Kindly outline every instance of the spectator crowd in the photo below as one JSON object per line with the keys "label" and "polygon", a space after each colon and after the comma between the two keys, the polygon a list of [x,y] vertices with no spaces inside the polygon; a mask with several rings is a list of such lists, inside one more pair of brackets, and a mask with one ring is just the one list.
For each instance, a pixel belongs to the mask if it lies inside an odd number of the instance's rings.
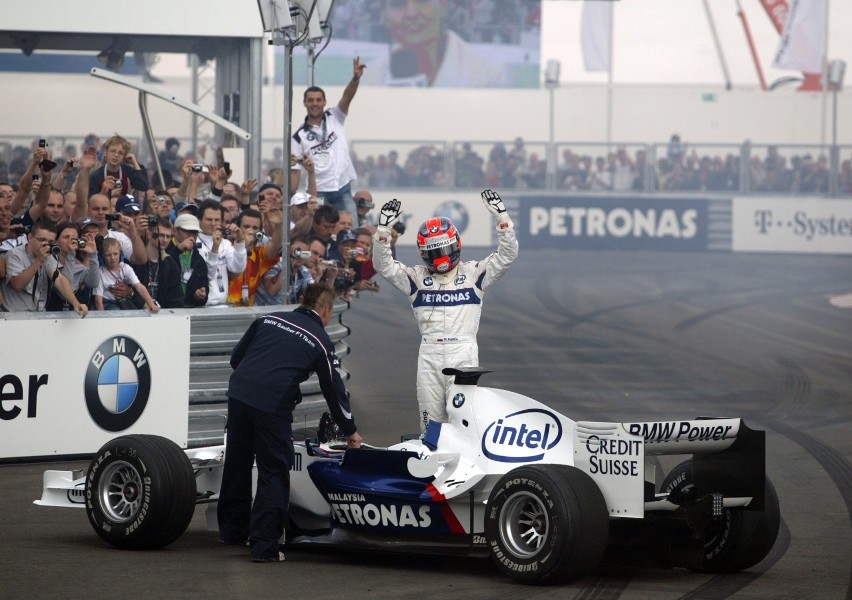
{"label": "spectator crowd", "polygon": [[[376,291],[371,255],[373,227],[369,217],[373,197],[364,189],[353,194],[357,212],[339,211],[317,197],[313,163],[309,157],[299,157],[299,169],[308,173],[305,189],[289,195],[289,283],[281,261],[284,227],[283,171],[279,168],[260,187],[255,179],[234,183],[224,160],[202,165],[193,157],[180,154],[180,141],[170,137],[160,155],[164,181],[139,162],[130,141],[116,134],[101,142],[90,134],[78,148],[67,145],[55,154],[44,140],[34,140],[31,149],[18,150],[0,173],[0,309],[9,312],[74,310],[83,318],[91,310],[144,309],[154,313],[164,308],[267,305],[298,302],[306,284],[319,281],[349,300],[362,291]],[[289,165],[295,169],[297,158],[294,154]]]}
{"label": "spectator crowd", "polygon": [[[771,145],[759,149],[747,143],[723,152],[706,150],[684,143],[674,134],[669,143],[652,146],[617,145],[610,151],[603,148],[598,151],[558,144],[559,158],[551,180],[549,176],[546,144],[528,144],[520,137],[509,143],[497,142],[487,147],[469,142],[454,143],[451,153],[441,143],[418,145],[403,158],[395,148],[383,153],[353,156],[361,180],[370,188],[417,187],[483,188],[612,192],[732,192],[802,194],[826,194],[830,192],[831,166],[825,149],[796,149],[784,154],[779,146]],[[839,195],[852,195],[852,158],[842,158],[839,163],[835,189]],[[748,169],[743,173],[743,160],[748,162]]]}

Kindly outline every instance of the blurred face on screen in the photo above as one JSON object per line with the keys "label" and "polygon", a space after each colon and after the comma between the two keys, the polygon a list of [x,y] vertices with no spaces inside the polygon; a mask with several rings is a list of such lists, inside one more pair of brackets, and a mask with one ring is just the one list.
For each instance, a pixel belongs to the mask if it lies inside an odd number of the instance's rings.
{"label": "blurred face on screen", "polygon": [[435,43],[440,39],[442,22],[446,9],[446,0],[386,0],[386,14],[387,24],[396,42],[406,46],[415,46],[427,43]]}

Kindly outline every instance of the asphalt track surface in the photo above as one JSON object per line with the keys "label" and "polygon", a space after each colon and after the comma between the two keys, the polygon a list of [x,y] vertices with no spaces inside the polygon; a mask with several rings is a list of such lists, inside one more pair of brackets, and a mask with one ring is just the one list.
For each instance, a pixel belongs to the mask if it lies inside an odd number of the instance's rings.
{"label": "asphalt track surface", "polygon": [[[852,418],[852,310],[830,305],[830,296],[852,293],[852,261],[849,257],[768,255],[550,252],[523,250],[514,268],[487,294],[479,338],[481,364],[496,370],[480,383],[528,394],[577,420],[668,420],[706,415],[743,417],[751,427],[767,430],[767,472],[777,489],[782,511],[781,531],[772,553],[761,563],[743,574],[712,575],[644,566],[629,558],[610,560],[585,579],[557,587],[531,587],[510,583],[487,560],[306,549],[289,550],[285,564],[251,564],[246,548],[220,546],[215,533],[206,530],[203,510],[198,510],[185,536],[166,549],[144,553],[110,549],[93,533],[82,510],[42,508],[30,503],[40,494],[43,465],[0,465],[0,599],[78,596],[89,598],[247,598],[251,597],[348,598],[479,598],[836,599],[849,598],[852,557]],[[383,283],[378,295],[357,299],[344,319],[354,329],[349,341],[354,352],[344,360],[353,377],[349,384],[361,433],[371,444],[386,445],[418,427],[414,388],[417,345],[416,326],[404,296]],[[485,251],[466,250],[465,258],[484,257]],[[82,462],[49,468],[81,467]]]}

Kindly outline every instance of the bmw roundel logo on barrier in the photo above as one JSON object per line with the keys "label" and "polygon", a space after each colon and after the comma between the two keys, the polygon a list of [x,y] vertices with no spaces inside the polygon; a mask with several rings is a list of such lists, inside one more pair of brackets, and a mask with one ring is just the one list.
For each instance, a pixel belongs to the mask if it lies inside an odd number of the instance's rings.
{"label": "bmw roundel logo on barrier", "polygon": [[464,404],[465,400],[465,396],[461,393],[457,393],[452,400],[452,404],[455,408],[459,408]]}
{"label": "bmw roundel logo on barrier", "polygon": [[465,232],[469,223],[469,216],[466,207],[460,202],[453,200],[447,200],[439,205],[435,211],[436,216],[445,217],[451,220],[456,229],[460,234]]}
{"label": "bmw roundel logo on barrier", "polygon": [[131,427],[141,416],[148,402],[151,385],[150,366],[145,352],[135,339],[125,336],[116,336],[103,341],[90,358],[85,377],[84,391],[87,409],[94,422],[103,429],[112,432],[122,431]]}

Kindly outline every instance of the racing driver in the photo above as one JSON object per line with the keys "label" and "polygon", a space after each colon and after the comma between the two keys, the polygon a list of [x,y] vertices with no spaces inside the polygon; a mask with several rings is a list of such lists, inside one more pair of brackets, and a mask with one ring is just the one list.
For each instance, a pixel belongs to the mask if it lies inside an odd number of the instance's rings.
{"label": "racing driver", "polygon": [[518,246],[512,222],[499,195],[490,189],[481,193],[485,205],[496,218],[498,249],[483,260],[460,262],[461,240],[453,223],[446,217],[430,217],[418,230],[417,245],[425,265],[409,267],[391,258],[391,228],[403,214],[400,202],[395,198],[382,206],[375,238],[373,263],[377,271],[394,286],[408,295],[420,330],[421,338],[417,375],[417,397],[419,405],[421,433],[425,432],[429,420],[447,422],[446,396],[453,379],[442,374],[442,368],[478,366],[478,348],[476,340],[484,294],[488,287],[501,278],[517,257]]}

